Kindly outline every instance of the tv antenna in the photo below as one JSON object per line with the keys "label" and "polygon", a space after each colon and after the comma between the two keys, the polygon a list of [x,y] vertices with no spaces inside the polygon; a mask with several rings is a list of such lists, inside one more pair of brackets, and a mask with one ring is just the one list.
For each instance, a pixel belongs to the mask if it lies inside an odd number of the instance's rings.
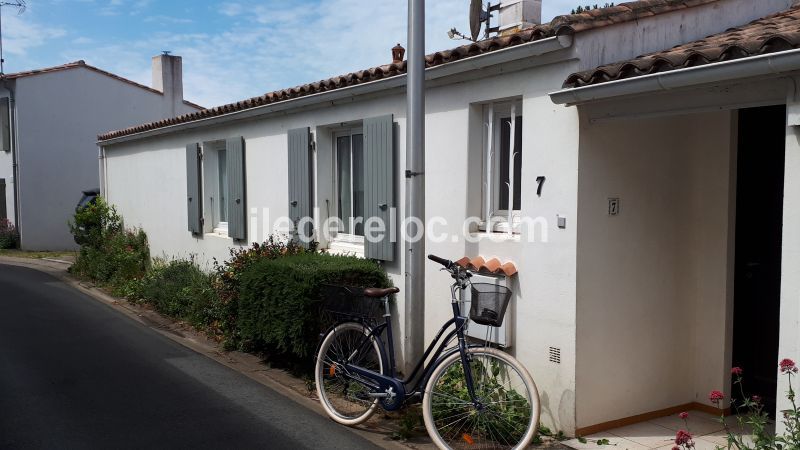
{"label": "tv antenna", "polygon": [[481,31],[485,24],[484,34],[483,39],[489,38],[491,33],[499,32],[499,26],[491,26],[492,13],[500,10],[501,6],[499,1],[494,5],[489,2],[484,9],[482,0],[471,0],[470,5],[469,17],[470,23],[470,36],[466,36],[455,28],[453,28],[448,32],[448,36],[452,39],[463,39],[477,42]]}
{"label": "tv antenna", "polygon": [[15,1],[0,1],[0,75],[4,75],[4,57],[3,52],[2,29],[2,11],[3,7],[12,7],[17,9],[17,14],[19,15],[26,11],[26,0],[17,0]]}

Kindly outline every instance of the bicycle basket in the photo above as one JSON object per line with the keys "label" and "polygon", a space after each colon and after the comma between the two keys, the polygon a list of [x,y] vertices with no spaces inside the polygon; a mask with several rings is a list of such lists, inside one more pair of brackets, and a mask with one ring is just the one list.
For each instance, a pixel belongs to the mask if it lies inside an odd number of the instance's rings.
{"label": "bicycle basket", "polygon": [[511,290],[504,286],[487,283],[471,283],[471,295],[470,318],[473,322],[483,325],[498,327],[502,325],[505,313],[512,294]]}
{"label": "bicycle basket", "polygon": [[383,303],[375,299],[365,297],[363,293],[365,288],[334,285],[322,285],[321,291],[322,297],[321,313],[324,324],[329,325],[339,321],[352,320],[374,324],[383,314],[382,307]]}

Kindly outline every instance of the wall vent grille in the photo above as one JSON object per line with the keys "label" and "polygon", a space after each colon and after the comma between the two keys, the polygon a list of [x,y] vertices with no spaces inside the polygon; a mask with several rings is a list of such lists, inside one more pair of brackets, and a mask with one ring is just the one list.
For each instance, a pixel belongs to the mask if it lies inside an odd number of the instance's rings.
{"label": "wall vent grille", "polygon": [[561,362],[561,349],[554,347],[549,347],[549,361],[556,364],[560,364]]}

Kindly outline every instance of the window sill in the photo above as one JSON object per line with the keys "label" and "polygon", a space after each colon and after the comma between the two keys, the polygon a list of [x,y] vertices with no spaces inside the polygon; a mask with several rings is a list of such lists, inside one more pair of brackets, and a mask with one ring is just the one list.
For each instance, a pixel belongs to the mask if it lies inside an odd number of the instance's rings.
{"label": "window sill", "polygon": [[488,232],[484,230],[479,231],[470,233],[470,237],[475,240],[479,241],[504,242],[521,242],[521,236],[517,231],[510,235],[507,231],[503,232],[497,231]]}
{"label": "window sill", "polygon": [[218,238],[229,239],[229,238],[227,230],[216,229],[211,232],[203,234],[207,237]]}
{"label": "window sill", "polygon": [[334,241],[330,243],[328,249],[328,253],[334,255],[353,256],[361,258],[364,258],[364,245],[360,243],[356,243],[343,241]]}

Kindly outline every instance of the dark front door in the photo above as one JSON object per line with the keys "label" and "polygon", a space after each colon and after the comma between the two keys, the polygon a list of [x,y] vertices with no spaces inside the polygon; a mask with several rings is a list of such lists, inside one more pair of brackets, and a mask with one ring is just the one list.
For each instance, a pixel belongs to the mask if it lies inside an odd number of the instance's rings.
{"label": "dark front door", "polygon": [[[744,369],[745,396],[759,395],[765,400],[767,413],[774,414],[777,380],[781,267],[784,171],[786,106],[777,106],[739,110],[736,217],[733,364]],[[738,386],[734,386],[733,398],[741,398]]]}

